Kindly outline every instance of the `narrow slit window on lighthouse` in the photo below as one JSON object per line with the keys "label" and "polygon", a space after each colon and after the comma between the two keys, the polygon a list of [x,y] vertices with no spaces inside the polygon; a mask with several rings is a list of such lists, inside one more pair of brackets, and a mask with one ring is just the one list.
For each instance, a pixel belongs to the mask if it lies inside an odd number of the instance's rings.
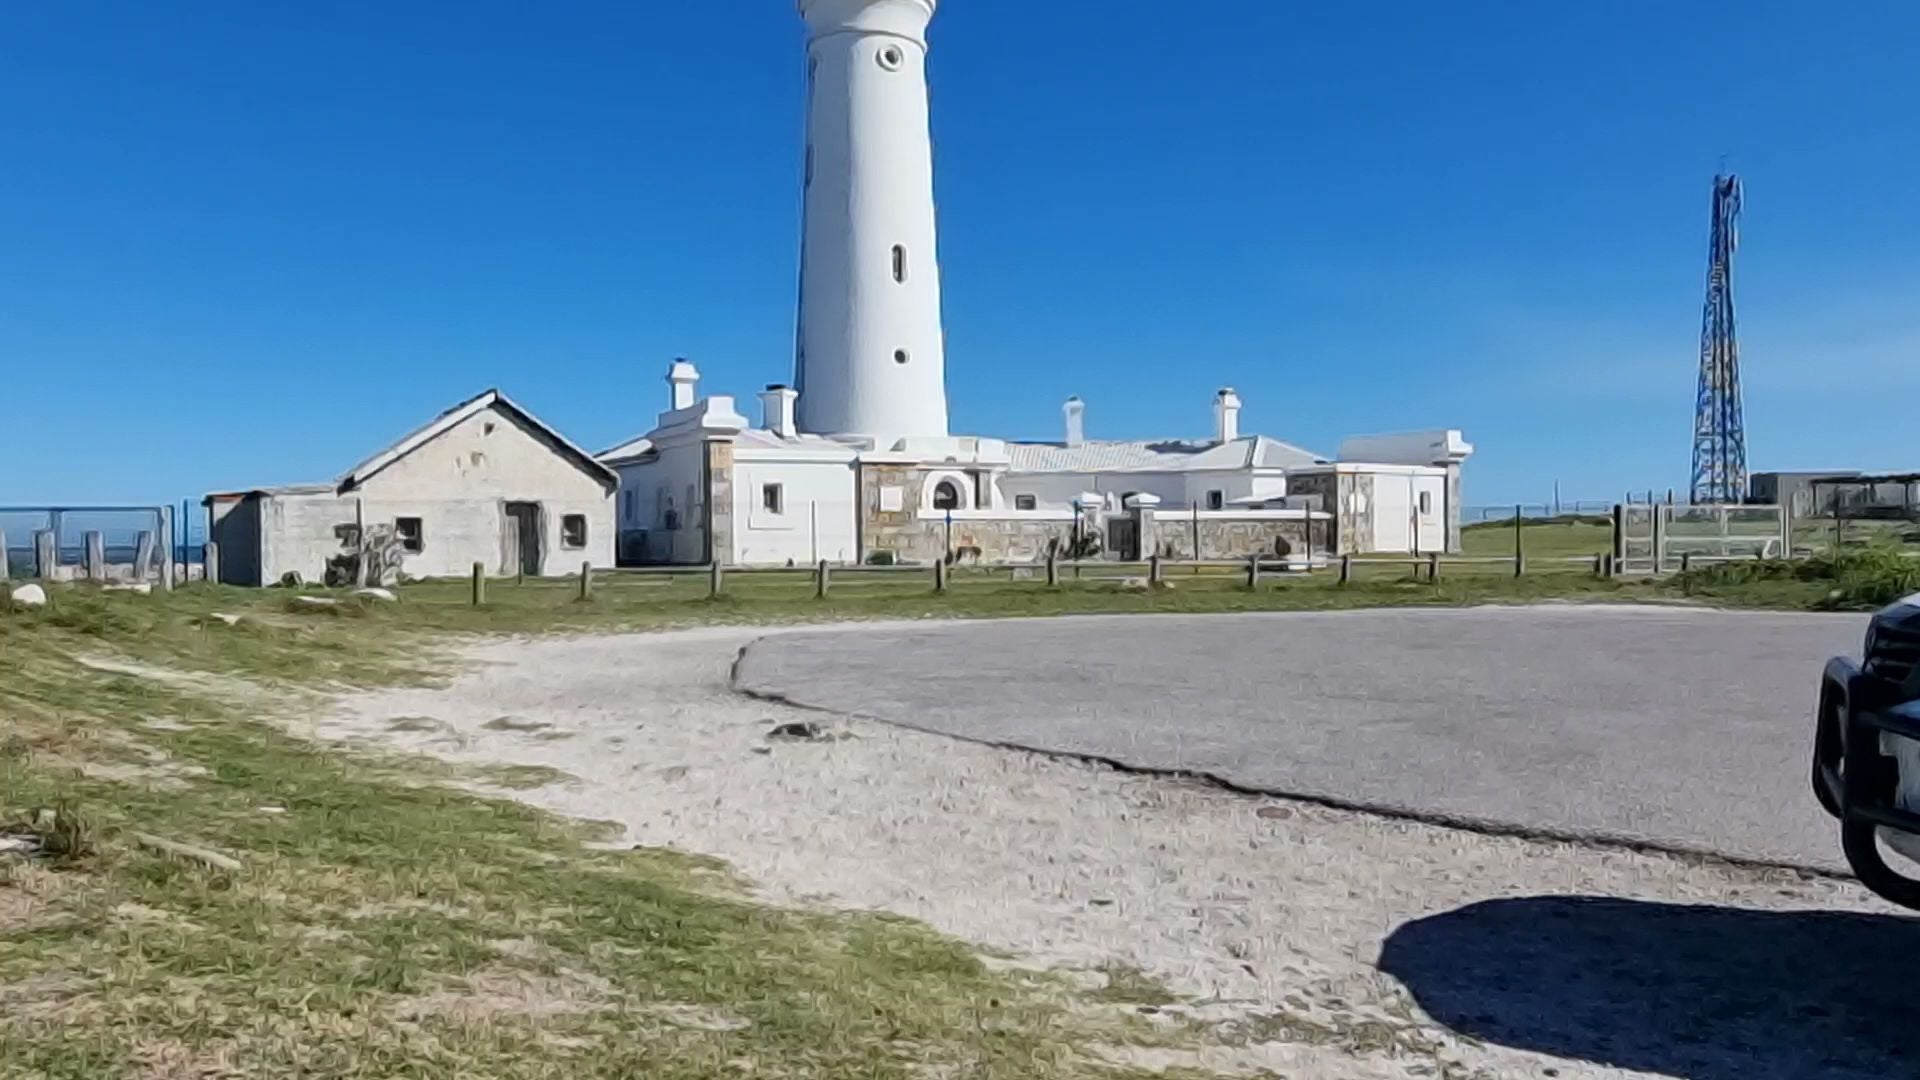
{"label": "narrow slit window on lighthouse", "polygon": [[892,249],[892,271],[895,282],[905,283],[907,279],[907,252],[903,245],[895,245]]}

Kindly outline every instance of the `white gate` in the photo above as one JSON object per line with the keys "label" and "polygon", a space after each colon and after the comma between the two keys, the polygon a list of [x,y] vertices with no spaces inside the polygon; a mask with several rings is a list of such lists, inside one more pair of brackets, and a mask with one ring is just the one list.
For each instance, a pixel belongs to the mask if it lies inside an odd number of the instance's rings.
{"label": "white gate", "polygon": [[1716,504],[1710,505],[1633,504],[1616,507],[1616,562],[1622,574],[1675,573],[1690,563],[1698,566],[1726,560],[1787,557],[1791,549],[1788,514],[1783,506]]}

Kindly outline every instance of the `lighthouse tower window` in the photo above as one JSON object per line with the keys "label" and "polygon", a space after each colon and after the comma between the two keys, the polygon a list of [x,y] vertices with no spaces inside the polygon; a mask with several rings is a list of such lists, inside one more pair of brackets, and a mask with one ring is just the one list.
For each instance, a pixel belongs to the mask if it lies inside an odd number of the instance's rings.
{"label": "lighthouse tower window", "polygon": [[899,71],[903,65],[905,57],[901,47],[890,45],[882,49],[878,54],[877,59],[880,66],[889,71]]}
{"label": "lighthouse tower window", "polygon": [[905,283],[907,279],[907,253],[905,247],[900,245],[895,245],[892,249],[892,271],[895,282]]}

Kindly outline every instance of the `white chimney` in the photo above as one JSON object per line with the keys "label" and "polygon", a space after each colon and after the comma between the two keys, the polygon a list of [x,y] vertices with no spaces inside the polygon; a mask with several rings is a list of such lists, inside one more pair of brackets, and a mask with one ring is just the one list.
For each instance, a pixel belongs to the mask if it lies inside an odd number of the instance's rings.
{"label": "white chimney", "polygon": [[699,373],[693,364],[682,357],[676,360],[671,367],[667,377],[671,390],[671,409],[680,410],[692,407],[696,401],[696,393]]}
{"label": "white chimney", "polygon": [[1066,401],[1063,407],[1065,423],[1065,445],[1069,447],[1079,447],[1085,443],[1084,424],[1085,404],[1079,397],[1073,396]]}
{"label": "white chimney", "polygon": [[763,412],[763,427],[784,439],[796,438],[796,404],[799,396],[798,392],[784,385],[770,385],[760,395]]}
{"label": "white chimney", "polygon": [[1241,400],[1232,388],[1223,388],[1217,393],[1214,405],[1215,423],[1215,441],[1219,443],[1228,443],[1239,439],[1239,414],[1241,407]]}

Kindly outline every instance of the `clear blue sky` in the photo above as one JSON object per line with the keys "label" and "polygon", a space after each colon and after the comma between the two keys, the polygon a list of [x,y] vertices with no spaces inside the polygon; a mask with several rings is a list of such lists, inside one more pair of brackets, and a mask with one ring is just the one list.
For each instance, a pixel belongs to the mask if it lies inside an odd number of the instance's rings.
{"label": "clear blue sky", "polygon": [[[1347,433],[1457,425],[1482,449],[1467,473],[1470,503],[1586,497],[1685,484],[1711,178],[1724,157],[1749,187],[1739,290],[1753,467],[1920,467],[1920,74],[1920,4],[1374,3],[945,0],[935,24],[934,99],[951,395],[956,431],[1057,438],[1060,400],[1081,393],[1095,437],[1201,436],[1216,386],[1240,388],[1251,428],[1330,453]],[[73,1],[0,6],[0,502],[172,501],[216,488],[329,478],[451,403],[495,384],[593,449],[645,430],[661,406],[669,358],[694,357],[713,391],[750,394],[790,373],[801,140],[802,29],[787,0],[506,3],[171,4]]]}

